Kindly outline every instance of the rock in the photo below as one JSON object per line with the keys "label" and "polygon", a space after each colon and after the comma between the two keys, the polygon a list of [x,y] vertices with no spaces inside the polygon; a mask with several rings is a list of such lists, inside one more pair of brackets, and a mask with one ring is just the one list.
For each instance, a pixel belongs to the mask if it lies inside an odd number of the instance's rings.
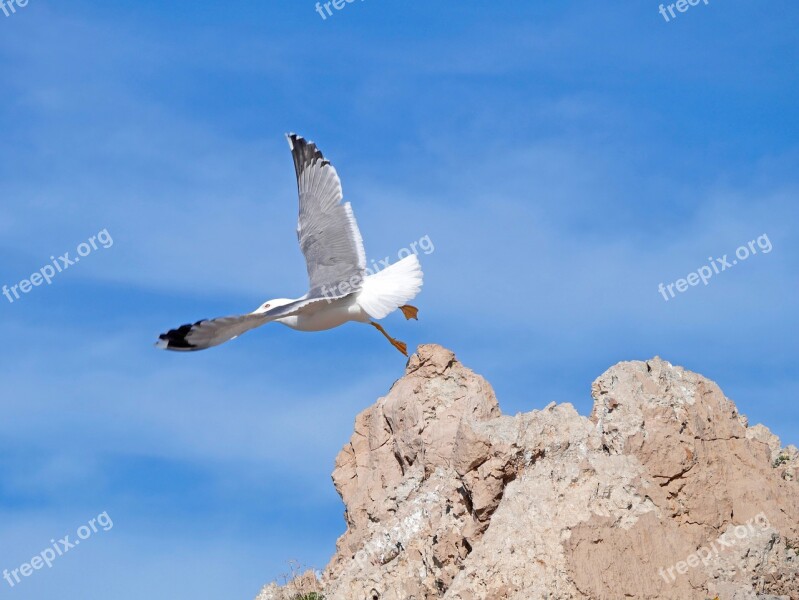
{"label": "rock", "polygon": [[311,569],[301,573],[297,571],[296,565],[292,565],[292,569],[293,573],[287,577],[289,580],[284,587],[274,583],[264,586],[255,600],[322,600],[322,594],[321,585],[316,573]]}
{"label": "rock", "polygon": [[[769,598],[799,599],[799,487],[795,475],[799,457],[796,447],[781,448],[779,439],[761,425],[751,426],[714,382],[657,358],[646,362],[622,362],[592,383],[594,406],[590,417],[582,417],[567,403],[510,417],[501,415],[492,386],[458,362],[452,352],[435,345],[424,345],[410,358],[405,376],[396,382],[386,397],[356,417],[354,435],[337,456],[333,481],[346,506],[346,530],[321,578],[326,600],[608,599]],[[258,600],[277,600],[281,587],[266,587]]]}

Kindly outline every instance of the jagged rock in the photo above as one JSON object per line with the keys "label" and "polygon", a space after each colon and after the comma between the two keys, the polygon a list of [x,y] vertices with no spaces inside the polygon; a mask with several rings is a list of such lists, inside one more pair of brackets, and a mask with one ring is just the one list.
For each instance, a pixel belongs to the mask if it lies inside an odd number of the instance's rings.
{"label": "jagged rock", "polygon": [[[411,357],[406,372],[385,397],[356,417],[354,436],[337,457],[333,480],[345,504],[347,529],[322,577],[326,600],[525,599],[672,599],[714,598],[799,600],[799,485],[795,476],[799,455],[795,447],[781,448],[778,438],[761,425],[751,427],[714,382],[657,358],[646,362],[625,362],[614,366],[593,383],[594,406],[590,417],[582,417],[567,403],[510,417],[501,415],[491,385],[459,363],[448,349],[425,344]],[[279,587],[266,587],[260,600],[278,599]]]}

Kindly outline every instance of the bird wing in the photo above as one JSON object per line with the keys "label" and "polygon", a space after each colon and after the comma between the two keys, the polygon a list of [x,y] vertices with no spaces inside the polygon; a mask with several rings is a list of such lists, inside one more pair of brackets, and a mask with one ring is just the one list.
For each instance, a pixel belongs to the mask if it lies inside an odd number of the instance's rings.
{"label": "bird wing", "polygon": [[300,246],[305,257],[309,279],[309,297],[322,297],[334,298],[346,296],[339,288],[339,284],[346,282],[350,285],[347,294],[359,288],[365,274],[366,261],[362,238],[349,202],[342,203],[343,196],[340,180],[334,167],[323,155],[316,145],[295,134],[290,133],[287,137],[294,161],[299,195],[299,213],[297,233]]}
{"label": "bird wing", "polygon": [[264,312],[254,312],[246,315],[232,316],[202,320],[192,324],[183,325],[159,336],[159,341],[155,344],[158,348],[175,351],[198,351],[222,344],[264,324],[277,319],[297,314],[304,309],[314,311],[322,307],[321,302],[329,302],[329,299],[314,298],[308,299],[303,298]]}
{"label": "bird wing", "polygon": [[194,351],[201,350],[216,346],[233,339],[246,332],[262,325],[271,319],[264,314],[248,314],[237,316],[231,316],[199,321],[193,324],[186,324],[160,335],[156,346],[163,349],[177,351]]}

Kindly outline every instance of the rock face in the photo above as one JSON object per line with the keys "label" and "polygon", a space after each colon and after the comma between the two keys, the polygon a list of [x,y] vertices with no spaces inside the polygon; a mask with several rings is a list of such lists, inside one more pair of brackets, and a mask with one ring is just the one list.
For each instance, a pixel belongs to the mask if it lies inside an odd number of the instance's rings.
{"label": "rock face", "polygon": [[[333,480],[345,504],[347,529],[319,582],[327,600],[606,599],[799,599],[799,452],[795,447],[781,448],[779,440],[762,425],[751,427],[715,383],[660,359],[616,364],[592,384],[594,406],[590,417],[582,417],[567,403],[512,417],[501,415],[493,390],[485,380],[460,364],[448,349],[425,344],[410,359],[406,373],[383,399],[356,417],[354,434],[337,457]],[[274,585],[264,588],[258,600],[297,597]]]}

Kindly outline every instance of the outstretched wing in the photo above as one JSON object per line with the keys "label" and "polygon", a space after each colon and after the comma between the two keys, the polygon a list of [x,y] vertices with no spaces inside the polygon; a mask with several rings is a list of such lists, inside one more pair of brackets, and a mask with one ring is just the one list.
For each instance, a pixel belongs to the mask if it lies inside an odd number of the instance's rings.
{"label": "outstretched wing", "polygon": [[270,317],[264,314],[249,314],[238,316],[232,316],[200,321],[193,324],[187,324],[160,335],[156,347],[163,349],[177,351],[194,351],[201,350],[216,346],[233,339],[250,330],[260,326],[269,321]]}
{"label": "outstretched wing", "polygon": [[160,335],[156,346],[161,349],[176,351],[198,351],[222,344],[264,324],[285,317],[295,315],[302,311],[311,313],[320,310],[328,303],[330,299],[314,298],[302,298],[266,311],[257,310],[245,315],[224,317],[199,321],[193,324],[187,324]]}
{"label": "outstretched wing", "polygon": [[347,282],[349,286],[348,293],[359,288],[365,274],[366,262],[362,239],[350,203],[341,203],[343,197],[341,184],[335,168],[324,157],[316,145],[295,134],[290,133],[287,137],[294,161],[299,193],[299,215],[297,233],[301,249],[305,257],[309,279],[309,297],[325,296],[332,298],[348,295],[339,291],[339,283]]}

